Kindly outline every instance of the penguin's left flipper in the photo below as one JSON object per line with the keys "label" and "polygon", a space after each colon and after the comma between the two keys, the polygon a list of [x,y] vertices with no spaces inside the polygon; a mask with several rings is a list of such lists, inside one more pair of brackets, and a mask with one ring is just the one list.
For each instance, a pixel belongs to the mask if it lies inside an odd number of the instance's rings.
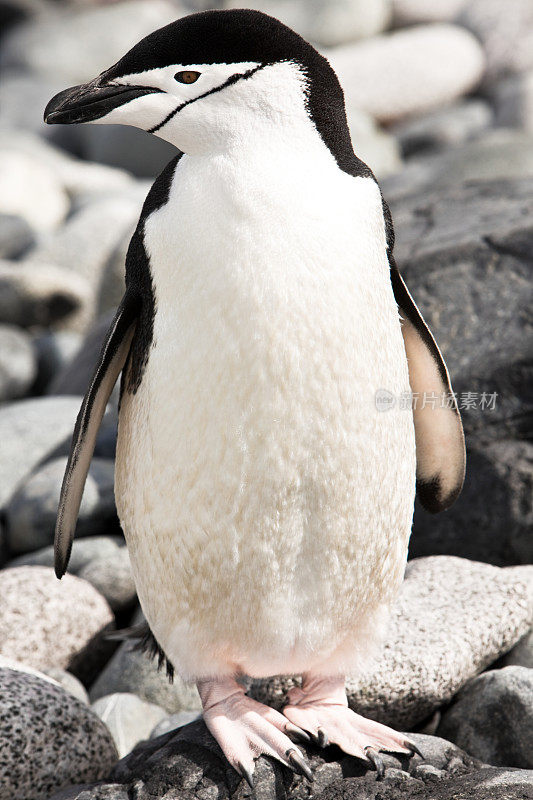
{"label": "penguin's left flipper", "polygon": [[391,256],[389,256],[393,291],[400,312],[403,338],[407,357],[411,390],[413,395],[413,413],[415,430],[417,469],[417,495],[424,508],[433,513],[440,512],[451,506],[461,492],[465,473],[466,458],[464,437],[461,419],[445,362],[434,338],[409,292]]}
{"label": "penguin's left flipper", "polygon": [[64,575],[68,566],[79,509],[86,479],[92,457],[99,428],[111,393],[127,359],[140,310],[140,301],[133,292],[127,291],[122,300],[108,332],[95,370],[76,421],[70,452],[61,490],[55,533],[54,547],[55,553],[55,571],[58,579]]}

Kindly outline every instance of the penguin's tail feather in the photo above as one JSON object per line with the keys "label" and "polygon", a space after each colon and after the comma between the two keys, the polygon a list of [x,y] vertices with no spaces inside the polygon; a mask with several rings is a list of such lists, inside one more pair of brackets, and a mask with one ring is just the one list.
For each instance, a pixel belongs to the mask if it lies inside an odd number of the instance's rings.
{"label": "penguin's tail feather", "polygon": [[104,637],[108,640],[121,642],[126,641],[134,642],[132,650],[146,653],[149,657],[153,659],[157,657],[157,669],[160,670],[165,666],[167,676],[170,683],[173,683],[174,677],[174,667],[157,641],[148,624],[144,622],[133,626],[110,632]]}

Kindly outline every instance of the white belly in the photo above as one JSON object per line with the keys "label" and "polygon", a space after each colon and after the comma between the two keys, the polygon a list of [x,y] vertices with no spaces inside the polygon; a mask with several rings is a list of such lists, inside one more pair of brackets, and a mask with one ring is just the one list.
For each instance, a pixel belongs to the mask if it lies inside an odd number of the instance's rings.
{"label": "white belly", "polygon": [[[405,410],[377,411],[374,393],[385,388],[396,396],[409,391],[407,366],[397,310],[389,280],[379,193],[370,179],[355,179],[331,168],[320,182],[287,180],[286,201],[276,199],[265,182],[228,189],[223,166],[204,175],[184,157],[178,168],[168,203],[147,220],[145,242],[151,258],[157,307],[153,344],[138,392],[124,396],[120,416],[116,477],[117,505],[128,543],[141,604],[154,634],[179,672],[187,678],[242,671],[254,675],[297,672],[324,664],[346,669],[359,661],[357,642],[366,650],[368,634],[396,594],[403,575],[414,498],[415,446],[411,412]],[[165,226],[164,240],[155,232]]]}

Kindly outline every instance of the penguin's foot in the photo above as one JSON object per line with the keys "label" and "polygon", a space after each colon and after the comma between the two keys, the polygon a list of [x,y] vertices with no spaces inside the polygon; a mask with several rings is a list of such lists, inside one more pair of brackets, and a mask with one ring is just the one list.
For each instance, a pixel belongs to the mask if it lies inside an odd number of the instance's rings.
{"label": "penguin's foot", "polygon": [[289,701],[282,713],[293,723],[308,732],[316,743],[323,747],[329,744],[336,744],[345,752],[371,763],[376,770],[378,778],[383,777],[384,767],[379,751],[403,754],[410,757],[416,753],[421,755],[417,747],[402,734],[384,725],[356,714],[348,706],[343,676],[328,677],[305,674],[303,678],[302,688],[295,687],[288,692]]}
{"label": "penguin's foot", "polygon": [[289,737],[301,741],[310,741],[310,736],[287,718],[277,711],[254,700],[246,695],[243,688],[233,678],[199,681],[197,685],[203,708],[203,718],[209,730],[217,741],[229,762],[237,771],[253,787],[254,760],[264,754],[275,758],[286,766],[313,781],[312,772],[303,754]]}

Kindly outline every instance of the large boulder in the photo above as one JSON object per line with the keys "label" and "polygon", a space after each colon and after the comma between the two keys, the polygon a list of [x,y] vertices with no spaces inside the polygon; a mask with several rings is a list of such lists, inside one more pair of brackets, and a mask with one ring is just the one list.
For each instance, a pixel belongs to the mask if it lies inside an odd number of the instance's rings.
{"label": "large boulder", "polygon": [[[397,728],[410,729],[422,722],[441,706],[450,700],[466,682],[506,653],[529,629],[533,612],[533,567],[518,567],[503,569],[454,557],[437,556],[417,559],[409,563],[400,595],[394,606],[388,635],[381,656],[366,671],[348,678],[346,683],[350,706],[359,713]],[[253,681],[251,692],[256,699],[279,708],[285,703],[287,690],[296,683],[290,676]]]}
{"label": "large boulder", "polygon": [[59,582],[52,569],[47,567],[24,566],[0,570],[0,654],[39,669],[58,667],[80,673],[78,665],[98,643],[103,634],[112,627],[114,618],[106,601],[89,583],[68,574]]}
{"label": "large boulder", "polygon": [[59,789],[78,783],[104,779],[117,759],[117,754],[111,735],[104,724],[89,708],[55,683],[22,671],[0,667],[0,799],[5,800],[46,800]]}
{"label": "large boulder", "polygon": [[533,770],[533,670],[519,666],[509,666],[502,669],[488,671],[469,682],[454,700],[451,706],[443,715],[437,733],[462,747],[471,755],[493,765],[509,766]]}

